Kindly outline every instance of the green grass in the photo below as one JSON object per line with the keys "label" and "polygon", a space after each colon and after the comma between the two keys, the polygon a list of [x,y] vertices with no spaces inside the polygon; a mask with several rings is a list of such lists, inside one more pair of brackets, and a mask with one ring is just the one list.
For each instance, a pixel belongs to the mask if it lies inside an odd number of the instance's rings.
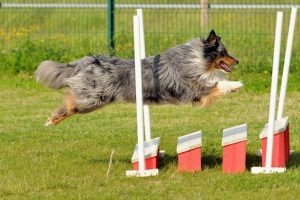
{"label": "green grass", "polygon": [[[243,81],[245,85],[241,92],[229,95],[219,100],[214,106],[204,109],[197,108],[190,105],[172,106],[173,105],[151,106],[151,117],[153,137],[161,136],[161,148],[167,151],[167,157],[160,161],[160,173],[158,177],[144,178],[125,178],[125,171],[132,168],[130,160],[136,141],[136,117],[135,104],[115,103],[91,114],[75,116],[54,127],[47,128],[42,125],[53,111],[61,105],[64,92],[51,90],[39,85],[34,81],[33,72],[41,61],[48,59],[63,62],[68,62],[86,55],[107,54],[107,14],[105,10],[89,9],[41,9],[0,9],[0,38],[0,133],[0,199],[297,199],[300,195],[300,178],[299,123],[300,73],[299,34],[300,20],[297,21],[285,113],[290,117],[292,148],[296,150],[289,161],[287,173],[274,175],[251,175],[249,171],[250,166],[260,165],[260,159],[254,155],[260,144],[258,136],[264,124],[267,120],[274,36],[275,10],[210,10],[209,23],[205,28],[200,28],[200,12],[196,10],[144,10],[145,32],[147,55],[154,55],[170,47],[185,42],[194,37],[205,37],[213,27],[221,36],[229,51],[240,60],[239,68],[229,75],[230,79]],[[221,129],[247,122],[249,127],[247,151],[247,172],[236,175],[226,175],[221,172]],[[177,172],[176,142],[177,137],[200,129],[203,133],[203,172],[182,175]],[[132,9],[116,10],[116,56],[124,58],[133,58],[132,16],[136,11]],[[282,47],[281,66],[283,62],[283,50],[285,46],[289,11],[285,10],[285,22]],[[110,176],[106,177],[110,153],[114,148],[115,154]],[[83,2],[79,0],[66,1],[31,0],[32,2]],[[178,0],[174,1],[164,0],[150,3],[183,3]],[[129,1],[123,0],[115,3],[140,3],[145,1],[137,0]],[[287,3],[283,0],[267,0],[263,3]],[[106,1],[89,0],[85,3],[105,3]],[[199,1],[189,0],[184,3],[199,3]],[[29,2],[24,0],[13,0],[9,2]],[[230,3],[223,0],[210,3]],[[247,3],[257,3],[262,1],[252,0]],[[239,0],[233,0],[229,2],[238,4]]]}
{"label": "green grass", "polygon": [[[267,118],[269,96],[268,89],[257,92],[247,89],[251,84],[246,84],[244,89],[219,100],[214,106],[204,109],[197,108],[190,105],[172,106],[173,105],[151,106],[151,113],[153,137],[161,136],[161,149],[165,149],[167,156],[160,163],[160,173],[157,177],[143,178],[125,178],[125,171],[132,168],[130,160],[136,141],[136,119],[135,104],[115,103],[93,113],[75,116],[54,127],[44,127],[43,124],[52,111],[60,106],[64,92],[48,89],[37,84],[30,75],[22,74],[16,76],[1,76],[0,83],[0,180],[0,199],[159,199],[297,199],[300,194],[300,154],[299,147],[300,143],[298,133],[300,129],[299,105],[300,91],[291,89],[287,95],[285,114],[290,116],[291,138],[291,147],[296,150],[289,161],[287,174],[261,175],[251,175],[248,169],[254,165],[260,165],[260,159],[254,155],[260,144],[258,136]],[[247,122],[248,123],[247,166],[248,170],[244,173],[235,175],[226,175],[221,172],[221,158],[222,154],[221,139],[221,129]],[[177,169],[176,144],[177,137],[201,129],[203,133],[203,171],[198,173],[185,174],[178,174]],[[113,149],[115,150],[110,176],[106,177],[110,154]]]}

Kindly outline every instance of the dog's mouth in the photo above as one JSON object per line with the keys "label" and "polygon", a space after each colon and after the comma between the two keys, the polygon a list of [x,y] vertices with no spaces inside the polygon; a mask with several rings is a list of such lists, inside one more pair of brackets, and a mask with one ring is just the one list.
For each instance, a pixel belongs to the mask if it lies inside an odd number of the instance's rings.
{"label": "dog's mouth", "polygon": [[221,61],[220,60],[219,65],[220,69],[224,70],[226,72],[231,72],[231,70],[230,66],[228,66],[225,62]]}

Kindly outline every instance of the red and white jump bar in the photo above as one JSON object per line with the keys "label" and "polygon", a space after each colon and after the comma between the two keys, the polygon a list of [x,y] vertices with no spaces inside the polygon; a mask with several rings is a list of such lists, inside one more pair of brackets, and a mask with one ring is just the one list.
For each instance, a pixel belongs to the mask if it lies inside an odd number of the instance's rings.
{"label": "red and white jump bar", "polygon": [[240,173],[245,171],[246,167],[246,154],[247,132],[247,124],[243,124],[238,126],[226,129],[223,130],[222,147],[223,145],[223,153],[222,168],[224,173]]}
{"label": "red and white jump bar", "polygon": [[179,136],[177,145],[178,161],[178,171],[181,172],[191,172],[200,171],[202,170],[201,166],[202,146],[202,135],[201,131],[197,131],[180,137]]}

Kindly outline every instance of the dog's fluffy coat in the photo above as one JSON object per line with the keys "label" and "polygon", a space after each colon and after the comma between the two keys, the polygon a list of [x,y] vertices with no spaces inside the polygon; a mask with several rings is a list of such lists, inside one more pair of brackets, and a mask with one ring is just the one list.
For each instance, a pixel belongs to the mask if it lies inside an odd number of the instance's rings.
{"label": "dog's fluffy coat", "polygon": [[[212,31],[207,39],[193,39],[188,43],[171,48],[162,53],[155,56],[148,57],[142,60],[143,97],[145,102],[168,103],[192,102],[204,106],[212,103],[213,100],[227,93],[238,89],[243,86],[241,82],[228,81],[224,78],[222,70],[230,71],[232,66],[239,62],[229,55],[226,49],[214,31]],[[48,85],[49,87],[57,89],[65,87],[70,87],[70,94],[67,98],[66,105],[54,113],[52,117],[47,120],[47,125],[56,124],[71,115],[77,113],[86,113],[102,107],[107,104],[116,100],[122,100],[131,102],[135,102],[135,85],[134,60],[125,60],[117,58],[100,55],[101,56],[88,56],[67,64],[56,63],[51,61],[45,61],[41,63],[36,72],[36,76],[37,80]]]}

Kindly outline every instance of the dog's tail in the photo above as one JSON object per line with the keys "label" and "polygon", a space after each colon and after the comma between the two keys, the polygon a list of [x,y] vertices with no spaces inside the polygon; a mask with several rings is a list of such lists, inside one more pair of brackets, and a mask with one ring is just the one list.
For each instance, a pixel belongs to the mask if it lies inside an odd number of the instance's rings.
{"label": "dog's tail", "polygon": [[66,64],[58,63],[51,61],[43,61],[39,66],[35,73],[36,79],[39,82],[45,84],[51,88],[57,89],[65,87],[67,87],[67,84],[65,83],[65,79],[71,77],[75,75],[74,72],[76,71],[74,65],[68,65]]}

